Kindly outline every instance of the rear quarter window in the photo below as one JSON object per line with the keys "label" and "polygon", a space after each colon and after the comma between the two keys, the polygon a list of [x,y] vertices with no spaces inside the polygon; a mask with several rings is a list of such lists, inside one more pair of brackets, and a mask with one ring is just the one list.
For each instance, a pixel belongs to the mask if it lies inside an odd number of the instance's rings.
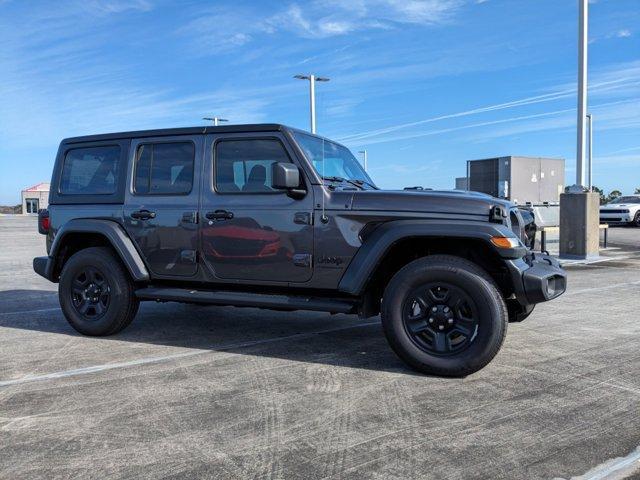
{"label": "rear quarter window", "polygon": [[119,166],[121,154],[120,146],[115,145],[101,146],[79,148],[75,148],[67,151],[64,158],[59,190],[60,194],[77,195],[107,195],[114,194],[117,190]]}

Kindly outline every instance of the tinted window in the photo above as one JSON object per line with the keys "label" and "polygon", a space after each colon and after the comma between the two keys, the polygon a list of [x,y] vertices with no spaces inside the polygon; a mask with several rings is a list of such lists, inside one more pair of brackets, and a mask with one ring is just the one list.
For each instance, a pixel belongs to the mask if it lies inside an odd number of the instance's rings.
{"label": "tinted window", "polygon": [[59,192],[63,194],[112,194],[116,192],[116,188],[120,150],[120,146],[100,146],[96,147],[81,148],[69,150],[65,155]]}
{"label": "tinted window", "polygon": [[290,163],[290,160],[282,144],[277,140],[270,139],[260,140],[227,140],[216,143],[216,190],[221,192],[268,193],[278,191],[271,187],[272,165],[277,162]]}
{"label": "tinted window", "polygon": [[161,143],[140,145],[137,154],[134,189],[137,194],[187,194],[192,190],[195,149],[194,144],[190,142],[182,142],[180,143]]}

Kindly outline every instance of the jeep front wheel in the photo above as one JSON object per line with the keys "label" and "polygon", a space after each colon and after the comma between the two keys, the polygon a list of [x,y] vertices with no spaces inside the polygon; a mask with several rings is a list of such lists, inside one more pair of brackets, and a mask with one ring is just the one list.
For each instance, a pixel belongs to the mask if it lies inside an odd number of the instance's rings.
{"label": "jeep front wheel", "polygon": [[59,301],[65,317],[73,328],[82,334],[96,336],[110,335],[119,332],[129,324],[137,313],[139,301],[135,296],[133,284],[128,274],[124,269],[120,261],[107,247],[92,247],[77,252],[65,263],[60,277],[59,290]]}
{"label": "jeep front wheel", "polygon": [[463,376],[476,372],[488,364],[498,352],[505,338],[508,320],[507,308],[499,291],[487,273],[475,264],[459,257],[443,255],[437,255],[416,260],[402,268],[392,279],[384,292],[382,306],[382,323],[386,337],[395,353],[411,367],[423,373],[447,376]]}

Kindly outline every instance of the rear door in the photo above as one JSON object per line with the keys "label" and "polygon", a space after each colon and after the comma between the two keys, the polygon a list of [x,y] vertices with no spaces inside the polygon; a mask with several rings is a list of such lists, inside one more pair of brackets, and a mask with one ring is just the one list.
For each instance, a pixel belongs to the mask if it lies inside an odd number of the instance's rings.
{"label": "rear door", "polygon": [[301,187],[306,188],[307,194],[301,198],[292,198],[285,192],[271,188],[271,167],[274,162],[290,162],[298,165],[294,155],[281,134],[275,132],[266,134],[239,134],[211,135],[207,136],[205,152],[206,166],[202,184],[202,200],[200,212],[202,257],[210,275],[217,279],[234,281],[280,283],[298,283],[310,280],[312,273],[313,233],[313,193],[301,170]]}
{"label": "rear door", "polygon": [[202,163],[203,135],[159,137],[132,140],[130,152],[130,171],[124,211],[124,226],[137,246],[154,277],[162,278],[188,277],[197,274],[197,261],[199,180]]}

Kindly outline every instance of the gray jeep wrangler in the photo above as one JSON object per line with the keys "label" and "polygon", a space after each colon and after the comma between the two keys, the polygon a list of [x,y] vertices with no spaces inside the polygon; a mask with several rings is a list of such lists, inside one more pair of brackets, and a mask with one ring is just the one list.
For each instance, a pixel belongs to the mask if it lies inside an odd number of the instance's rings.
{"label": "gray jeep wrangler", "polygon": [[521,321],[531,313],[535,304],[560,296],[566,289],[566,275],[554,259],[530,251],[535,229],[513,204],[481,194],[422,190],[380,191],[347,148],[330,140],[278,124],[261,124],[140,131],[69,138],[61,141],[53,173],[49,209],[40,213],[39,231],[47,236],[47,256],[34,258],[34,271],[59,285],[59,302],[68,322],[83,335],[111,335],[125,328],[136,315],[140,301],[150,300],[290,310],[312,310],[372,317],[381,313],[383,330],[394,352],[411,367],[423,373],[462,377],[487,365],[501,348],[509,321]]}

